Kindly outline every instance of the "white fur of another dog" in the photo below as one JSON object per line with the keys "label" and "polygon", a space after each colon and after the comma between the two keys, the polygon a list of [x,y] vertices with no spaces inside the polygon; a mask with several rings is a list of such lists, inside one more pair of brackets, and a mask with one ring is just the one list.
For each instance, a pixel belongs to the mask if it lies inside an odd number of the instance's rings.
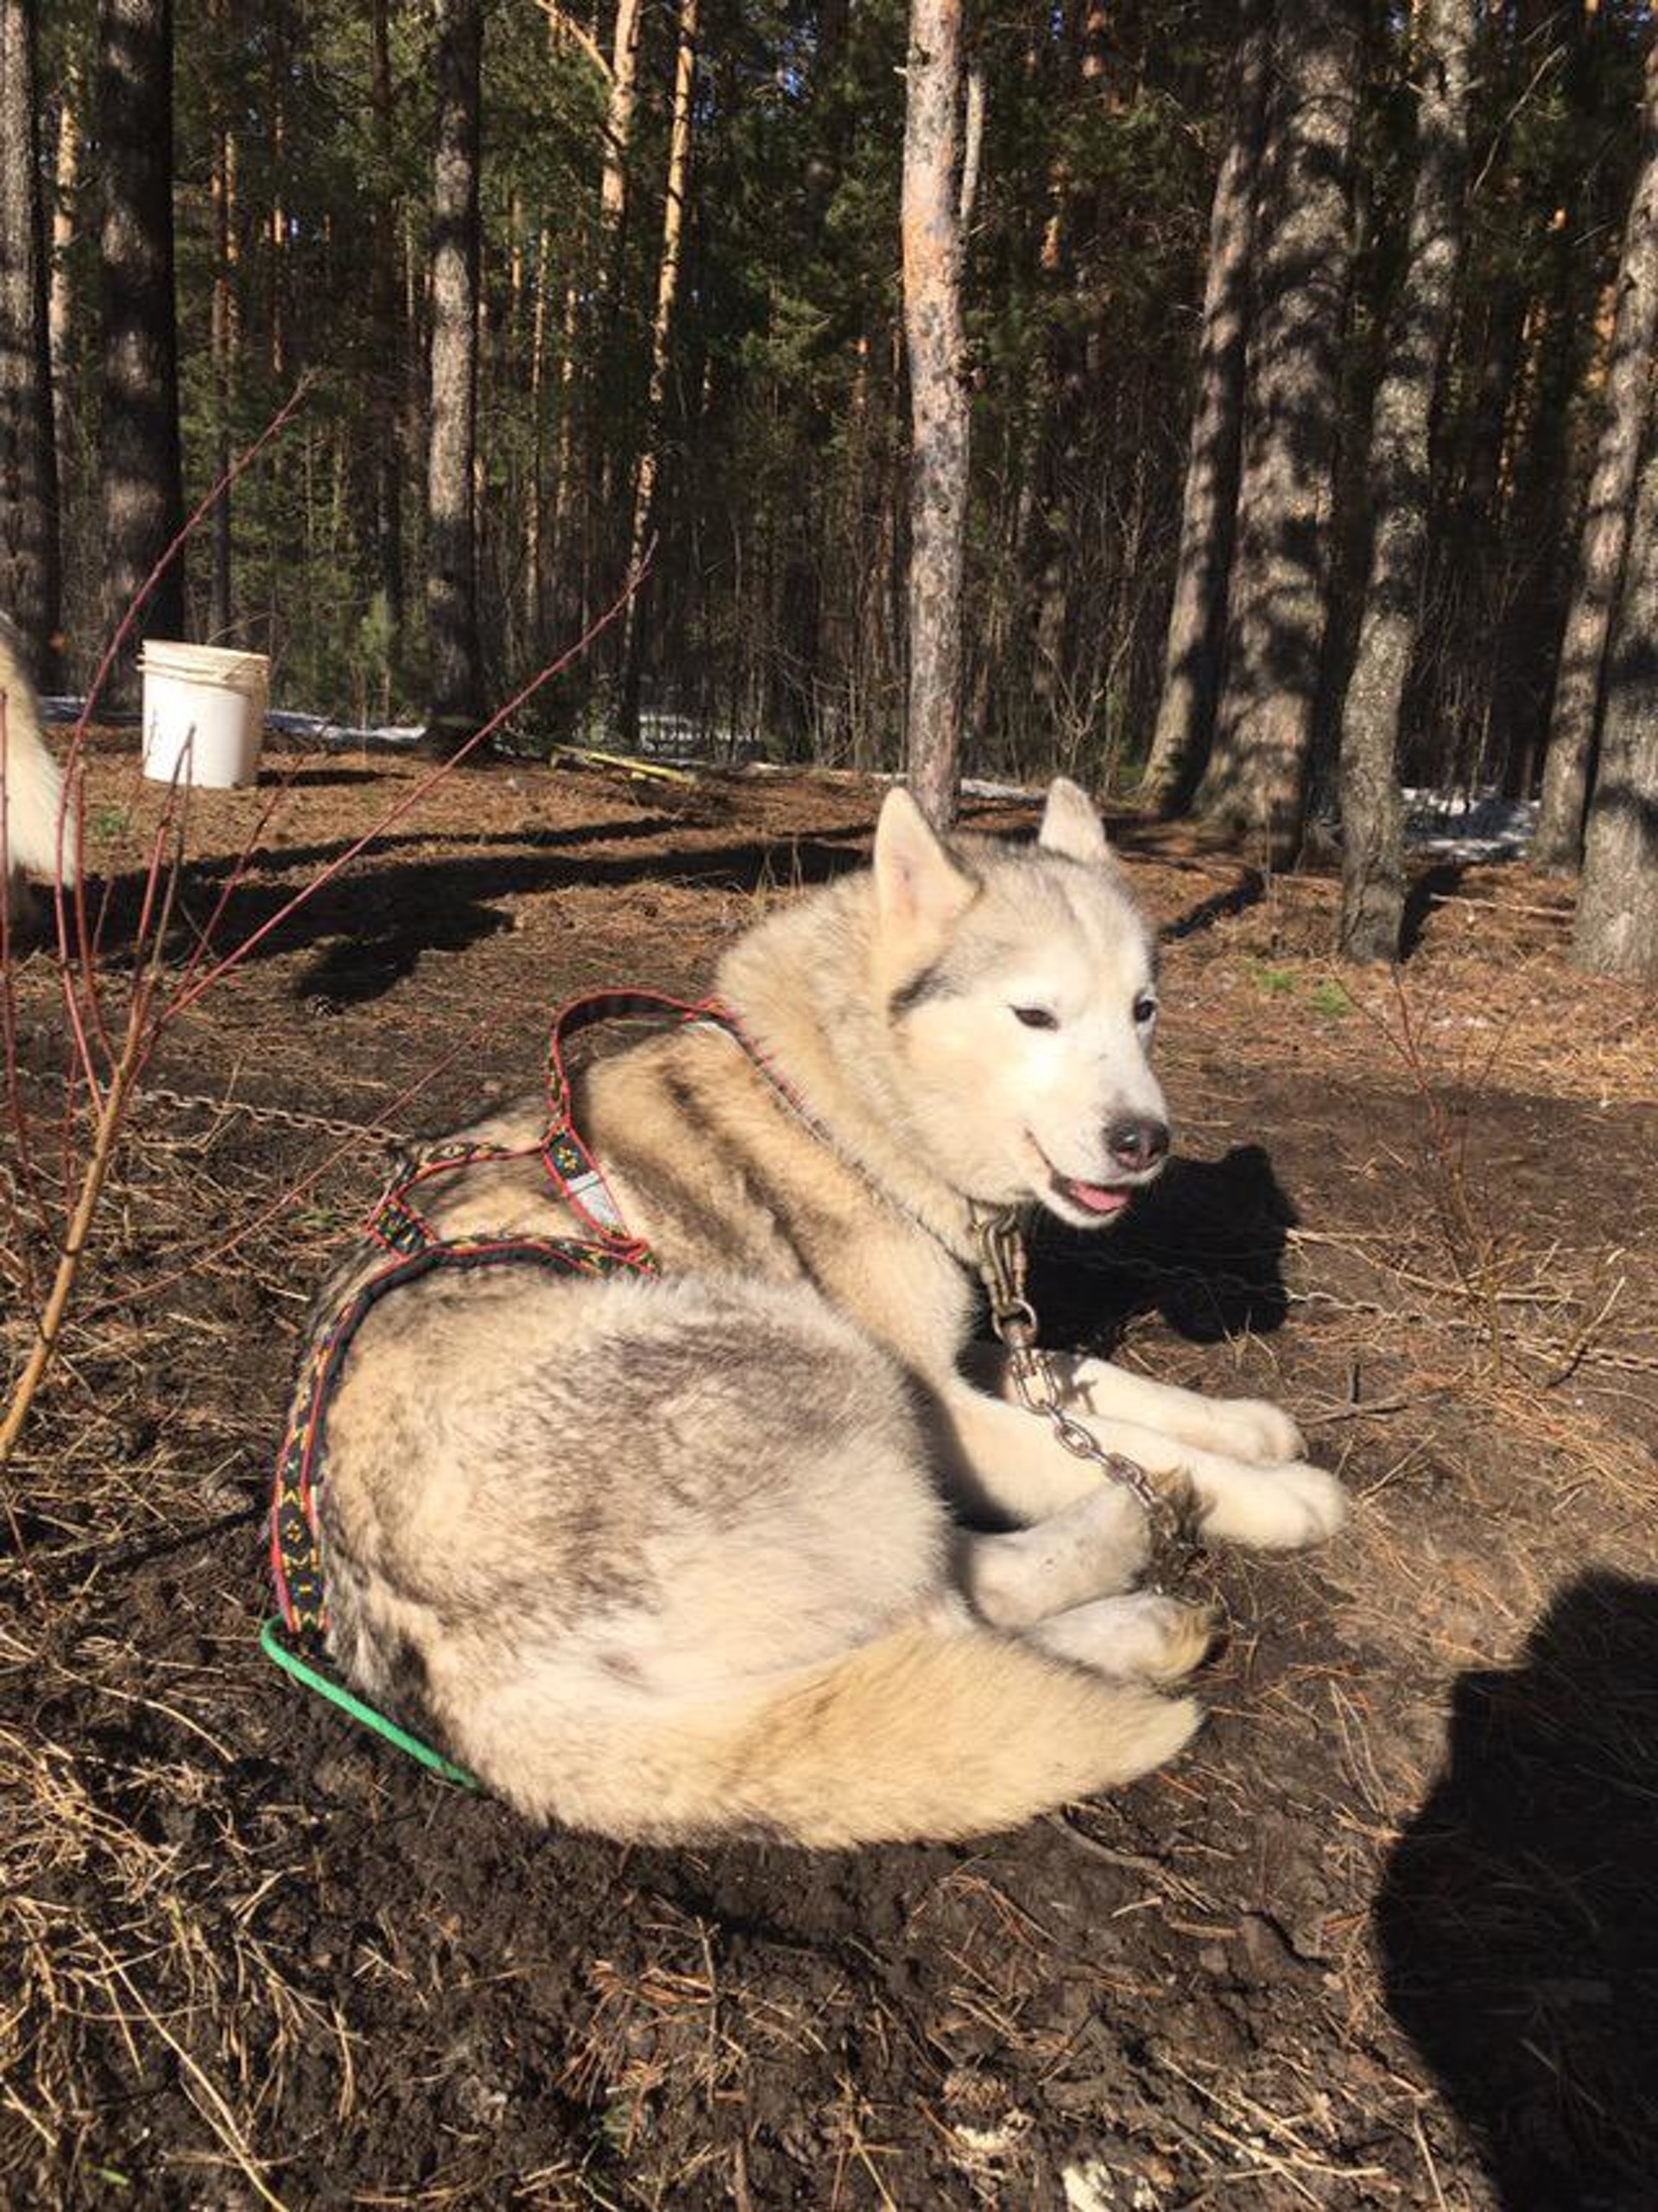
{"label": "white fur of another dog", "polygon": [[11,624],[0,616],[0,865],[9,918],[21,920],[26,909],[26,873],[72,883],[75,877],[73,831],[64,820],[61,775],[41,732],[36,694],[22,662],[20,640]]}

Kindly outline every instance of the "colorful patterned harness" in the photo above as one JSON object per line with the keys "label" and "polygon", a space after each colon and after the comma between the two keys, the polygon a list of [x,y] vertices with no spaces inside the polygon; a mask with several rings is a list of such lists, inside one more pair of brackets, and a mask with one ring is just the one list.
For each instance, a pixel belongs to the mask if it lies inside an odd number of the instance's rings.
{"label": "colorful patterned harness", "polygon": [[[261,1639],[272,1659],[452,1779],[471,1779],[365,1705],[338,1691],[314,1668],[327,1625],[318,1517],[329,1401],[351,1343],[369,1312],[389,1292],[438,1268],[471,1269],[523,1261],[571,1274],[602,1277],[622,1272],[654,1275],[658,1266],[646,1242],[630,1232],[601,1168],[574,1127],[564,1045],[576,1033],[604,1021],[666,1012],[682,1023],[712,1023],[729,1033],[764,1069],[766,1064],[729,1009],[715,1001],[688,1002],[647,991],[592,994],[564,1003],[552,1019],[546,1067],[547,1125],[535,1142],[515,1147],[464,1142],[432,1147],[402,1166],[366,1223],[366,1234],[390,1256],[387,1263],[351,1292],[318,1337],[277,1458],[269,1520],[270,1562],[285,1644],[274,1621]],[[471,1167],[539,1156],[552,1187],[590,1233],[584,1237],[483,1234],[441,1237],[411,1198],[425,1182]]]}

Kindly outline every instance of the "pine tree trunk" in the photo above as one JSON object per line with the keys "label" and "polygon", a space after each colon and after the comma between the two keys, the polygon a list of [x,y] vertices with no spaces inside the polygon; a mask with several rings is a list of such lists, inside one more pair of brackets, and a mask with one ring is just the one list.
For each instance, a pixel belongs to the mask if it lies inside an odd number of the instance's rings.
{"label": "pine tree trunk", "polygon": [[35,0],[0,0],[0,606],[15,619],[36,676],[44,679],[54,665],[61,585],[56,460],[47,319],[47,290],[38,138]]}
{"label": "pine tree trunk", "polygon": [[544,621],[550,616],[561,623],[567,607],[581,616],[574,627],[585,628],[585,603],[575,521],[578,511],[575,444],[580,293],[573,278],[566,286],[560,320],[557,434],[554,449],[554,479],[550,497],[550,553],[544,554],[544,563],[549,559],[559,585],[555,593],[544,578],[542,601]]}
{"label": "pine tree trunk", "polygon": [[[1081,560],[1079,493],[1089,471],[1085,454],[1092,427],[1091,357],[1098,344],[1102,290],[1098,259],[1099,180],[1086,162],[1079,166],[1069,133],[1060,133],[1048,167],[1046,193],[1048,216],[1041,231],[1037,278],[1046,333],[1027,396],[1034,413],[1032,502],[1024,572],[1029,606],[1028,667],[1022,676],[1039,745],[1060,726],[1071,699],[1075,582]],[[1103,0],[1082,0],[1056,17],[1054,102],[1081,114],[1101,114],[1107,100],[1107,9]]]}
{"label": "pine tree trunk", "polygon": [[1638,490],[1606,679],[1599,760],[1589,813],[1581,885],[1570,957],[1575,965],[1591,971],[1658,983],[1658,439],[1650,439]]}
{"label": "pine tree trunk", "polygon": [[1563,635],[1545,760],[1541,807],[1531,856],[1541,865],[1575,868],[1582,848],[1585,805],[1599,711],[1604,663],[1628,540],[1642,433],[1650,405],[1655,342],[1658,340],[1658,43],[1647,61],[1642,112],[1642,155],[1626,224],[1618,275],[1617,305],[1601,408],[1601,429],[1586,495],[1575,584]]}
{"label": "pine tree trunk", "polygon": [[82,85],[77,72],[71,68],[60,98],[54,167],[54,200],[51,226],[51,261],[47,311],[55,446],[61,501],[69,465],[73,377],[71,358],[72,287],[69,258],[75,232],[77,189],[80,164]]}
{"label": "pine tree trunk", "polygon": [[613,290],[618,274],[617,265],[624,229],[630,177],[629,169],[642,16],[642,0],[618,0],[613,30],[612,54],[600,187],[601,258],[600,284]]}
{"label": "pine tree trunk", "polygon": [[268,13],[269,143],[273,197],[266,227],[269,250],[266,265],[268,355],[272,379],[280,385],[286,375],[285,286],[284,271],[288,218],[280,193],[287,163],[287,94],[289,63],[287,11],[288,0],[273,0]]}
{"label": "pine tree trunk", "polygon": [[437,0],[438,37],[435,54],[438,99],[433,231],[427,521],[427,606],[431,660],[427,745],[438,752],[452,749],[478,721],[483,695],[478,617],[474,468],[477,451],[478,319],[479,265],[479,104],[482,37],[481,0]]}
{"label": "pine tree trunk", "polygon": [[377,173],[372,223],[370,316],[375,352],[369,369],[370,432],[374,446],[374,522],[377,573],[389,623],[389,665],[395,669],[400,662],[404,591],[402,500],[403,451],[400,420],[402,332],[398,315],[397,218],[392,132],[393,93],[389,54],[388,0],[370,0],[371,97]]}
{"label": "pine tree trunk", "polygon": [[1223,692],[1213,750],[1196,799],[1199,812],[1228,834],[1257,836],[1269,857],[1289,858],[1300,843],[1327,611],[1328,551],[1341,351],[1351,251],[1351,159],[1362,48],[1357,0],[1279,0],[1250,359],[1244,457]]}
{"label": "pine tree trunk", "polygon": [[1240,0],[1238,61],[1231,135],[1218,176],[1212,210],[1197,388],[1184,492],[1177,569],[1166,646],[1164,678],[1155,729],[1141,787],[1142,801],[1160,812],[1176,812],[1189,798],[1206,760],[1212,728],[1237,509],[1256,202],[1270,42],[1270,0]]}
{"label": "pine tree trunk", "polygon": [[[645,441],[635,471],[629,546],[629,572],[636,570],[646,551],[658,477],[674,319],[682,256],[692,144],[699,0],[679,0],[675,71],[661,241],[652,329],[651,374],[648,395]],[[633,596],[623,616],[622,736],[628,745],[637,742],[642,668],[641,594]]]}
{"label": "pine tree trunk", "polygon": [[935,826],[948,826],[957,806],[962,648],[962,608],[969,453],[970,411],[961,304],[962,243],[957,176],[963,86],[961,0],[912,0],[908,59],[902,205],[903,294],[912,417],[907,776],[916,799]]}
{"label": "pine tree trunk", "polygon": [[534,270],[528,366],[528,393],[531,433],[530,478],[524,520],[525,540],[524,627],[532,654],[544,633],[546,605],[545,567],[548,497],[547,484],[545,371],[549,245],[548,218],[544,208],[540,216]]}
{"label": "pine tree trunk", "polygon": [[[232,441],[234,315],[232,220],[233,145],[222,92],[217,89],[213,101],[210,182],[212,258],[210,326],[215,477],[224,479],[231,465]],[[232,590],[233,543],[231,493],[228,484],[220,493],[212,515],[212,562],[208,631],[211,641],[222,641],[229,635],[233,622]],[[214,42],[215,79],[228,60],[225,0],[212,0],[210,15]]]}
{"label": "pine tree trunk", "polygon": [[1402,801],[1396,768],[1402,702],[1416,646],[1427,553],[1430,485],[1430,425],[1450,330],[1462,237],[1470,71],[1477,0],[1425,0],[1414,20],[1420,35],[1413,74],[1418,85],[1417,152],[1406,263],[1371,427],[1369,473],[1373,502],[1373,539],[1364,611],[1343,715],[1340,769],[1344,865],[1339,947],[1351,958],[1395,960],[1399,955],[1405,895]]}
{"label": "pine tree trunk", "polygon": [[[182,475],[179,414],[172,191],[172,18],[170,0],[103,0],[99,20],[98,137],[104,199],[101,238],[103,353],[101,478],[106,627],[113,631],[182,524]],[[180,638],[184,629],[184,559],[181,553],[161,576],[136,627],[135,635]],[[134,657],[130,651],[111,674],[104,703],[124,704],[134,694]]]}

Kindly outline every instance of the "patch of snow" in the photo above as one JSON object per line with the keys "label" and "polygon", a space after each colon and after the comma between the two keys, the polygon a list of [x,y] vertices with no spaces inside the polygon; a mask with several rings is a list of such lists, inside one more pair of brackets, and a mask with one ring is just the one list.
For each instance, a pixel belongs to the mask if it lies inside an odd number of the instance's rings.
{"label": "patch of snow", "polygon": [[[283,710],[268,710],[263,719],[266,730],[307,741],[325,749],[340,749],[351,745],[371,745],[402,750],[417,743],[425,735],[425,725],[393,724],[359,726],[337,721],[330,717]],[[85,706],[84,696],[49,695],[40,698],[42,720],[53,725],[77,723]],[[113,726],[136,726],[142,719],[138,711],[98,709],[98,721]]]}
{"label": "patch of snow", "polygon": [[425,735],[426,724],[391,724],[360,726],[340,723],[328,717],[283,710],[268,710],[264,718],[266,730],[282,735],[304,739],[326,749],[343,749],[352,745],[374,746],[402,750],[418,743]]}
{"label": "patch of snow", "polygon": [[1024,799],[1040,795],[1022,786],[992,780],[966,778],[962,780],[961,789],[965,795],[988,799]]}
{"label": "patch of snow", "polygon": [[638,719],[639,753],[645,757],[677,765],[697,765],[714,759],[723,764],[745,763],[756,760],[769,750],[764,737],[661,710],[642,710]]}
{"label": "patch of snow", "polygon": [[1406,843],[1412,850],[1446,859],[1472,862],[1517,857],[1525,851],[1535,830],[1539,802],[1506,798],[1491,790],[1439,792],[1408,786],[1403,792],[1406,812]]}
{"label": "patch of snow", "polygon": [[999,2160],[1009,2155],[1028,2132],[1032,2123],[1029,2114],[1014,2107],[999,2126],[981,2127],[962,2122],[952,2123],[952,2132],[959,2143],[972,2158],[982,2160]]}
{"label": "patch of snow", "polygon": [[[85,698],[66,695],[41,695],[39,701],[41,721],[48,724],[73,724],[79,721],[85,705]],[[101,723],[114,726],[137,726],[141,717],[136,710],[100,710],[98,719]]]}

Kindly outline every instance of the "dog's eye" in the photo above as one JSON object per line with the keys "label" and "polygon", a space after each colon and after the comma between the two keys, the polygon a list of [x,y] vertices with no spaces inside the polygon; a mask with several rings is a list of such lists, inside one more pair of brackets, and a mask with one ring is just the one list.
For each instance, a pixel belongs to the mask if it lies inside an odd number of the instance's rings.
{"label": "dog's eye", "polygon": [[1031,1028],[1051,1030],[1059,1027],[1057,1016],[1047,1009],[1038,1007],[1016,1006],[1010,1009],[1022,1025]]}
{"label": "dog's eye", "polygon": [[1136,1027],[1146,1027],[1155,1020],[1158,1010],[1158,1003],[1155,999],[1145,995],[1136,1001],[1133,1008],[1133,1018]]}

